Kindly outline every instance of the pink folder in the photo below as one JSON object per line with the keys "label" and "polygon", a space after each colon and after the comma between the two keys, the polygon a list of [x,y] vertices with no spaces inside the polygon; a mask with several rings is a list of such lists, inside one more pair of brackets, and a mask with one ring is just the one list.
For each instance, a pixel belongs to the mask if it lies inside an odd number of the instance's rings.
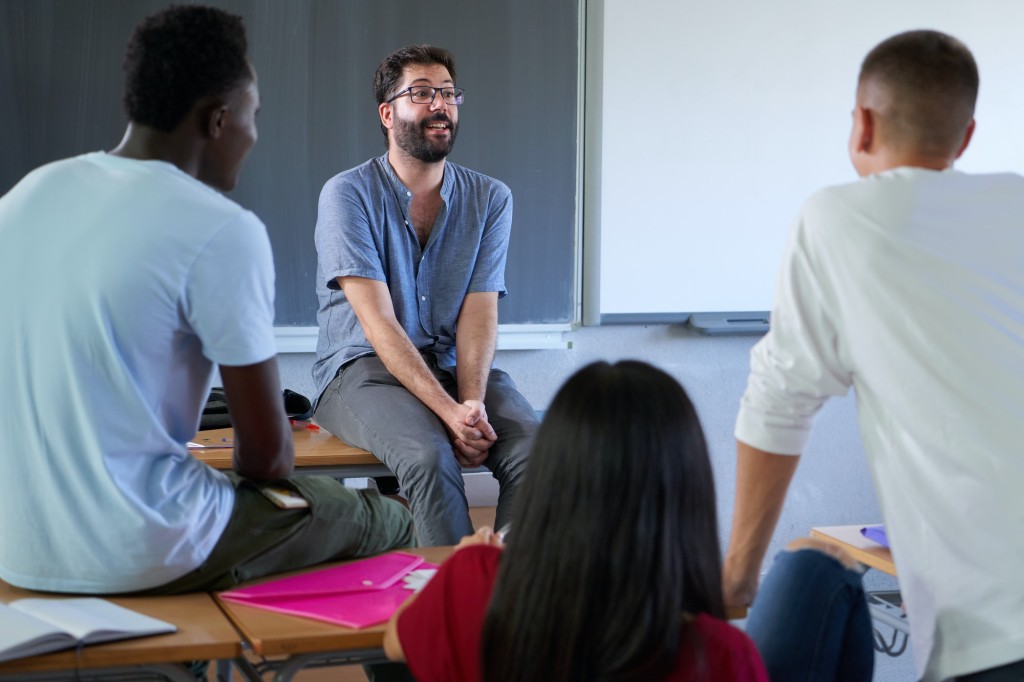
{"label": "pink folder", "polygon": [[395,552],[323,569],[316,570],[247,587],[220,593],[219,597],[224,600],[269,610],[301,616],[354,628],[367,627],[387,620],[413,592],[404,588],[401,579],[417,568],[435,568],[420,557],[400,552]]}

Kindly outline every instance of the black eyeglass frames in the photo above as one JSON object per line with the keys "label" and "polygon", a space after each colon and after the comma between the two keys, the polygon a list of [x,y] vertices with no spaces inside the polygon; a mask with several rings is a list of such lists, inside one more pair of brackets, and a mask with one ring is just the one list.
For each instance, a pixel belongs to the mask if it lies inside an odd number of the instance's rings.
{"label": "black eyeglass frames", "polygon": [[411,102],[419,104],[429,104],[433,102],[439,92],[446,105],[462,105],[465,91],[461,88],[453,88],[449,87],[441,88],[436,88],[429,86],[413,86],[404,89],[385,102],[390,103],[403,96],[408,95]]}

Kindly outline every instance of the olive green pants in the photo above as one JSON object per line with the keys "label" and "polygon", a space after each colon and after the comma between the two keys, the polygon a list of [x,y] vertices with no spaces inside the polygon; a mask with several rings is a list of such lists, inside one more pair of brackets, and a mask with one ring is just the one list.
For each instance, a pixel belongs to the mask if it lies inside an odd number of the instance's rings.
{"label": "olive green pants", "polygon": [[236,492],[231,519],[208,559],[195,570],[169,583],[135,594],[164,595],[203,591],[218,591],[228,589],[242,582],[271,574],[308,567],[322,562],[363,557],[398,548],[415,546],[415,535],[411,516],[403,504],[381,496],[374,490],[359,490],[347,488],[338,481],[326,476],[298,476],[272,484],[292,488],[308,501],[309,508],[280,509],[259,491],[260,484],[229,473]]}

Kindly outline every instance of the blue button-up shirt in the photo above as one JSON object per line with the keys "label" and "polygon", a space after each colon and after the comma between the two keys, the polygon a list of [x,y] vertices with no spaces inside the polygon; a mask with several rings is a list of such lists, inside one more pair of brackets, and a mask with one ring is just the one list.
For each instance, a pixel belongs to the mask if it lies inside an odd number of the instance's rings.
{"label": "blue button-up shirt", "polygon": [[504,183],[447,161],[440,193],[443,203],[426,244],[422,249],[408,213],[413,194],[402,184],[384,155],[327,180],[320,196],[315,237],[318,259],[317,283],[319,336],[313,377],[320,395],[345,363],[373,352],[350,304],[336,282],[338,277],[357,276],[387,283],[398,321],[418,349],[434,352],[441,367],[454,367],[456,323],[466,294],[474,292],[497,292],[500,297],[505,295],[504,272],[512,215],[512,195]]}

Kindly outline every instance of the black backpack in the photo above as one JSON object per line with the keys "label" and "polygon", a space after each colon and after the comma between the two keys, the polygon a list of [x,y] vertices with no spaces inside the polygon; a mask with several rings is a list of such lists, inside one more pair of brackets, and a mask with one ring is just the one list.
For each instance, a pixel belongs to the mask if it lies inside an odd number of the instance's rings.
{"label": "black backpack", "polygon": [[[206,430],[230,427],[232,424],[223,387],[214,387],[211,391],[202,413],[199,430]],[[312,417],[312,405],[308,398],[289,389],[284,389],[283,394],[284,408],[287,415],[290,419],[307,420]]]}

